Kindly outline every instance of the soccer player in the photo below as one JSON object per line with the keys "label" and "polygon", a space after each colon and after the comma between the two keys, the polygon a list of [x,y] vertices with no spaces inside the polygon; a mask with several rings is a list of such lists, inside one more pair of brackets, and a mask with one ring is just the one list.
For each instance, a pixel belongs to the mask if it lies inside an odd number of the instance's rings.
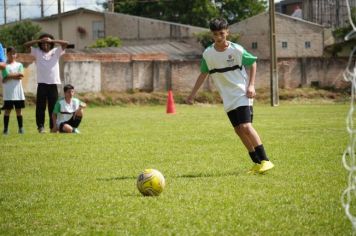
{"label": "soccer player", "polygon": [[3,134],[6,135],[8,134],[8,129],[10,114],[12,109],[15,108],[17,117],[18,127],[18,133],[22,134],[24,133],[22,111],[21,111],[25,106],[25,98],[24,91],[22,86],[23,70],[23,65],[15,60],[17,55],[15,48],[9,47],[6,54],[7,56],[7,63],[5,68],[2,72],[3,84],[3,98],[4,104],[2,109],[5,109],[4,116],[4,127]]}
{"label": "soccer player", "polygon": [[[25,43],[24,46],[27,48],[31,47],[31,53],[35,58],[36,67],[37,71],[37,83],[38,83],[36,95],[36,120],[37,128],[39,133],[45,133],[44,125],[45,120],[46,102],[48,105],[48,110],[50,125],[50,129],[52,129],[54,125],[51,118],[53,109],[56,102],[58,98],[57,84],[61,84],[59,66],[59,62],[60,56],[64,54],[68,43],[67,41],[59,40],[55,40],[53,36],[49,34],[45,33],[40,36],[38,40],[33,40]],[[32,46],[38,43],[38,48]],[[55,47],[55,44],[59,44],[59,47]]]}
{"label": "soccer player", "polygon": [[[236,133],[248,151],[250,157],[254,163],[248,173],[263,173],[273,168],[274,166],[267,156],[264,147],[258,134],[252,125],[253,113],[253,99],[256,94],[255,90],[256,62],[257,58],[249,53],[241,46],[226,39],[229,34],[228,24],[226,20],[221,18],[217,18],[210,21],[210,29],[213,35],[214,43],[203,52],[203,57],[201,63],[201,72],[193,88],[191,93],[185,101],[189,104],[193,104],[194,98],[197,92],[207,77],[210,75],[223,100],[224,108]],[[245,67],[249,67],[249,76],[246,74]]]}
{"label": "soccer player", "polygon": [[73,97],[74,95],[74,88],[71,84],[64,85],[64,97],[58,100],[55,105],[52,115],[52,119],[54,125],[51,131],[55,133],[58,131],[62,133],[80,133],[78,129],[82,119],[83,115],[83,110],[86,106],[86,104],[82,102],[78,99]]}

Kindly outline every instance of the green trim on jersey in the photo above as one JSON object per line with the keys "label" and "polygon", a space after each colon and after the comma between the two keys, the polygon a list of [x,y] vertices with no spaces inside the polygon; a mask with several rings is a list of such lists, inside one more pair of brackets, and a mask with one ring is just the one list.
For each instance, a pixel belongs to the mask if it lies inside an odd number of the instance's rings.
{"label": "green trim on jersey", "polygon": [[60,113],[60,101],[64,99],[65,98],[60,98],[56,103],[54,107],[53,113],[57,114]]}
{"label": "green trim on jersey", "polygon": [[[2,71],[2,78],[5,79],[6,79],[6,77],[10,74],[8,66],[11,66],[11,64],[7,64],[6,68]],[[24,70],[23,64],[21,63],[16,63],[19,64],[18,70],[17,73],[22,73]]]}
{"label": "green trim on jersey", "polygon": [[209,69],[206,62],[204,58],[202,58],[200,67],[200,71],[203,73],[209,73]]}
{"label": "green trim on jersey", "polygon": [[6,78],[9,74],[9,72],[7,68],[5,68],[2,72],[2,76],[3,80],[6,79]]}
{"label": "green trim on jersey", "polygon": [[251,66],[257,59],[258,58],[254,56],[245,50],[243,51],[242,60],[242,65]]}

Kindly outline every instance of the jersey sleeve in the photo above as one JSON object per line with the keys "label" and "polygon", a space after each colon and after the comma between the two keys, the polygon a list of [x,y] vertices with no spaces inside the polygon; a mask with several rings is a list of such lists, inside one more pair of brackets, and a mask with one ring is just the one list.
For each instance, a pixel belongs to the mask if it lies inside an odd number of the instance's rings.
{"label": "jersey sleeve", "polygon": [[3,71],[2,69],[2,76],[3,80],[6,79],[6,78],[9,74],[9,70],[7,66]]}
{"label": "jersey sleeve", "polygon": [[23,73],[24,69],[23,65],[21,62],[19,65],[18,71],[19,73]]}
{"label": "jersey sleeve", "polygon": [[57,114],[60,113],[60,105],[59,101],[57,101],[54,107],[53,112],[53,113]]}
{"label": "jersey sleeve", "polygon": [[203,73],[209,73],[209,69],[206,62],[204,58],[202,58],[200,67],[200,71]]}
{"label": "jersey sleeve", "polygon": [[243,51],[242,60],[242,65],[249,66],[251,66],[257,59],[257,57],[251,54],[245,50]]}

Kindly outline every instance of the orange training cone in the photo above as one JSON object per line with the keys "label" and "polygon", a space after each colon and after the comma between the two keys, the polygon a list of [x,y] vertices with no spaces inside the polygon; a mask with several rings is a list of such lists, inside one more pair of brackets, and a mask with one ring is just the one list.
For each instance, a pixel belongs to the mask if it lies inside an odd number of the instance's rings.
{"label": "orange training cone", "polygon": [[169,114],[174,114],[176,113],[174,101],[172,90],[170,90],[168,91],[167,106],[166,113]]}

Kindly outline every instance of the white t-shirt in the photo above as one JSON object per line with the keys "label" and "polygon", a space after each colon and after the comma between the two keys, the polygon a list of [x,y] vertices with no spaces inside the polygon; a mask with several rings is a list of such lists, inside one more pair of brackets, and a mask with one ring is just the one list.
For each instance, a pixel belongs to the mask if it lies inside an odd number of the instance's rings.
{"label": "white t-shirt", "polygon": [[75,111],[79,108],[80,104],[81,103],[79,99],[75,98],[72,98],[70,103],[67,103],[65,99],[64,98],[60,98],[56,103],[53,111],[57,116],[57,120],[56,122],[58,127],[61,123],[68,121],[74,115]]}
{"label": "white t-shirt", "polygon": [[251,65],[255,62],[257,58],[245,51],[243,47],[235,43],[229,42],[228,48],[222,52],[216,51],[213,44],[204,51],[201,66],[201,72],[205,73],[209,73],[223,101],[225,111],[228,112],[240,106],[253,106],[253,99],[251,99],[246,96],[246,92],[248,83],[248,76],[243,65]]}
{"label": "white t-shirt", "polygon": [[56,47],[51,50],[47,53],[42,51],[41,49],[33,47],[31,47],[31,53],[35,58],[36,67],[37,75],[37,82],[39,83],[52,84],[61,84],[59,68],[59,60],[60,56],[64,54],[64,50],[60,47]]}
{"label": "white t-shirt", "polygon": [[[20,79],[10,79],[3,83],[3,100],[6,101],[14,101],[25,100],[24,90],[23,89],[22,84],[22,80]],[[6,79],[9,74],[12,73],[22,73],[23,71],[23,65],[18,62],[14,62],[10,64],[7,64],[5,70],[3,70],[2,75],[3,79]]]}

